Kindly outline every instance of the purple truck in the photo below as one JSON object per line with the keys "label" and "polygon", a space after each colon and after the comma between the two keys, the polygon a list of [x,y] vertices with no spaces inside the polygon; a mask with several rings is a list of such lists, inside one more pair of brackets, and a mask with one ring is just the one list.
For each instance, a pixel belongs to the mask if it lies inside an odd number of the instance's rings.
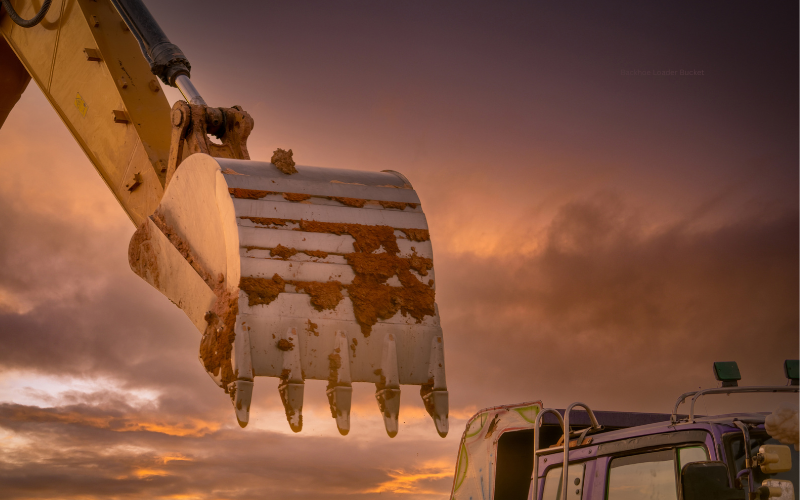
{"label": "purple truck", "polygon": [[[763,392],[798,392],[798,360],[787,360],[783,365],[789,383],[785,386],[738,387],[739,371],[734,362],[714,363],[714,370],[721,387],[685,393],[678,399],[672,414],[664,414],[593,411],[581,403],[574,403],[564,410],[543,408],[540,401],[482,409],[469,420],[460,443],[451,500],[709,500],[798,499],[798,451],[776,440],[777,435],[769,413],[740,413],[711,416],[694,415],[695,402],[704,395]],[[792,411],[784,424],[792,426],[797,440],[797,413]],[[686,400],[689,404],[689,414],[677,414],[678,407]],[[564,447],[564,429],[569,429],[568,448]]]}

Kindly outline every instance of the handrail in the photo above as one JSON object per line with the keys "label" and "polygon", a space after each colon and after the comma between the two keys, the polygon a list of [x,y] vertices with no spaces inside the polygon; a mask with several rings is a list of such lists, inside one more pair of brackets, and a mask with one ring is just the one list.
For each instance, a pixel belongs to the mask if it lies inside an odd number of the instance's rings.
{"label": "handrail", "polygon": [[558,411],[554,409],[548,408],[539,412],[535,420],[534,426],[533,455],[533,464],[532,483],[531,496],[532,500],[536,500],[538,493],[538,459],[537,454],[540,443],[539,439],[540,439],[539,431],[542,418],[546,413],[552,413],[556,416],[562,428],[562,432],[564,432],[564,420]]}
{"label": "handrail", "polygon": [[[571,410],[575,407],[582,407],[589,415],[592,429],[600,429],[601,427],[597,421],[592,410],[585,403],[575,402],[570,405],[565,409],[564,418],[564,457],[562,467],[562,477],[561,500],[567,500],[567,488],[570,442],[569,417]],[[576,444],[580,447],[580,442]]]}
{"label": "handrail", "polygon": [[670,420],[673,425],[677,422],[677,411],[679,406],[684,402],[686,398],[693,395],[699,391],[690,391],[681,395],[676,402],[671,416]]}
{"label": "handrail", "polygon": [[[691,402],[688,423],[694,423],[695,419],[694,409],[696,401],[701,397],[708,394],[720,394],[743,393],[772,392],[800,392],[800,387],[796,386],[752,386],[748,387],[726,387],[714,388],[697,391],[693,397]],[[676,412],[670,417],[672,419],[677,417]]]}

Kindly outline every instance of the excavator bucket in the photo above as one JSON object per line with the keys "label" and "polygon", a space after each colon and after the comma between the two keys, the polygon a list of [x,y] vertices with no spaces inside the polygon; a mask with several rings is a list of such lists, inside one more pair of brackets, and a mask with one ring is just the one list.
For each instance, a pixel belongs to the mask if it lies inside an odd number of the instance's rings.
{"label": "excavator bucket", "polygon": [[280,377],[279,391],[291,429],[301,431],[305,379],[326,380],[331,413],[341,434],[348,434],[353,382],[375,383],[377,404],[390,437],[398,433],[401,385],[418,385],[425,406],[442,438],[448,433],[448,395],[445,378],[443,339],[436,302],[432,248],[426,220],[416,193],[406,178],[394,171],[371,172],[298,166],[212,157],[205,154],[191,154],[172,174],[158,208],[138,229],[130,242],[129,258],[132,269],[184,311],[201,333],[199,359],[210,376],[230,397],[239,424],[247,425],[255,376]]}

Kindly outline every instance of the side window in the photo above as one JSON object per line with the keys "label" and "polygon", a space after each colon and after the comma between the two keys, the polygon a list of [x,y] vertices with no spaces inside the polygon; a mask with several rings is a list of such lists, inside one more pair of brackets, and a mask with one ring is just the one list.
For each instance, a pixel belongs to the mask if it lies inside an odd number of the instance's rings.
{"label": "side window", "polygon": [[[580,500],[582,497],[582,493],[584,485],[584,479],[585,463],[569,465],[567,472],[568,473],[567,498],[571,500]],[[543,493],[541,500],[561,500],[562,466],[549,468],[545,477]]]}
{"label": "side window", "polygon": [[678,449],[678,471],[681,471],[686,464],[694,462],[708,461],[709,459],[706,449],[702,446],[692,446]]}
{"label": "side window", "polygon": [[[607,500],[677,500],[677,488],[674,449],[666,450],[621,457],[613,459],[609,465],[609,474],[607,486]],[[687,451],[687,458],[692,453]]]}

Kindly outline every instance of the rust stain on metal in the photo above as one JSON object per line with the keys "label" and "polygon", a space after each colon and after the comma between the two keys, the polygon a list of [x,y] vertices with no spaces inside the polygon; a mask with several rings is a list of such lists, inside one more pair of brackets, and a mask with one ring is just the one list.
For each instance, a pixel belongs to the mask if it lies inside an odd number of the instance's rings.
{"label": "rust stain on metal", "polygon": [[229,193],[236,198],[243,199],[260,199],[265,197],[270,194],[275,194],[270,191],[258,190],[239,188],[229,188]]}
{"label": "rust stain on metal", "polygon": [[282,245],[279,244],[269,252],[272,257],[276,257],[281,259],[286,260],[299,252],[295,249],[286,247]]}
{"label": "rust stain on metal", "polygon": [[268,305],[277,298],[280,293],[284,292],[286,283],[277,273],[271,279],[248,277],[242,277],[239,286],[248,296],[248,304],[250,307],[261,304]]}
{"label": "rust stain on metal", "polygon": [[351,343],[349,347],[352,352],[352,357],[356,357],[356,350],[358,343],[358,342],[357,338],[354,337],[351,341]]}
{"label": "rust stain on metal", "polygon": [[298,172],[294,165],[296,165],[293,159],[293,152],[290,148],[288,151],[278,148],[274,152],[270,162],[274,164],[279,170],[285,174],[290,175],[294,174]]}

